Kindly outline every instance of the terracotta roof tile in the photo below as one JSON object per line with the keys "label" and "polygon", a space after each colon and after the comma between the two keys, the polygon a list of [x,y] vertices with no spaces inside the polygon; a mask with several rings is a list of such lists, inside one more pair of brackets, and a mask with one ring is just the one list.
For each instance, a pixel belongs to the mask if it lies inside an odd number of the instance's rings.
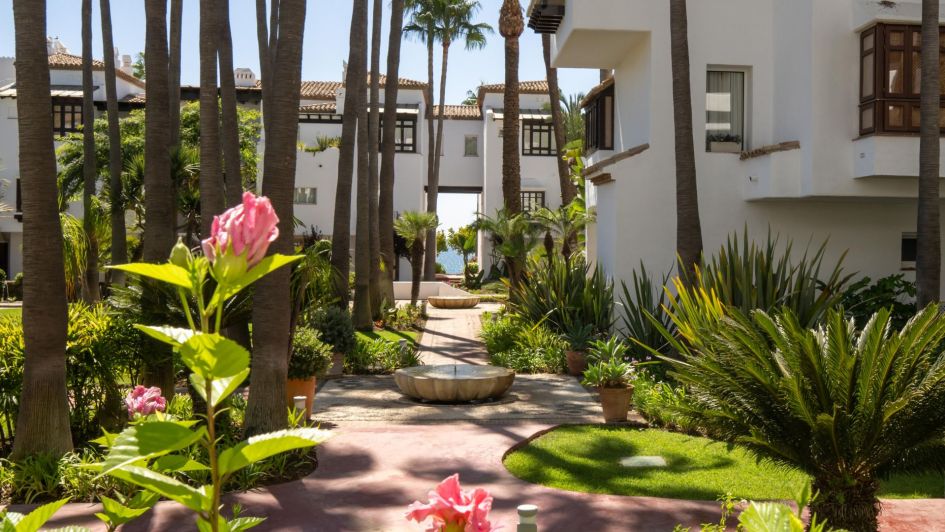
{"label": "terracotta roof tile", "polygon": [[[51,69],[70,70],[77,70],[82,68],[82,57],[65,53],[57,53],[48,56],[48,64]],[[116,76],[141,88],[145,88],[145,82],[116,68]],[[104,70],[104,64],[102,61],[93,59],[93,70]]]}
{"label": "terracotta roof tile", "polygon": [[299,113],[313,113],[325,114],[329,113],[334,114],[336,111],[336,103],[332,102],[328,102],[324,103],[320,103],[300,106]]}
{"label": "terracotta roof tile", "polygon": [[[521,81],[519,84],[521,94],[537,94],[546,93],[550,90],[546,80],[536,80],[534,81]],[[505,83],[498,83],[496,84],[489,84],[479,86],[479,93],[487,93],[504,92],[505,87]]]}
{"label": "terracotta roof tile", "polygon": [[588,92],[580,103],[580,107],[583,108],[589,105],[592,101],[596,99],[598,95],[610,87],[614,85],[614,78],[612,75],[593,88]]}
{"label": "terracotta roof tile", "polygon": [[[481,110],[478,105],[446,105],[444,108],[444,118],[448,119],[467,120],[481,120],[482,116]],[[435,105],[433,109],[434,116],[438,116],[440,111],[440,105]]]}

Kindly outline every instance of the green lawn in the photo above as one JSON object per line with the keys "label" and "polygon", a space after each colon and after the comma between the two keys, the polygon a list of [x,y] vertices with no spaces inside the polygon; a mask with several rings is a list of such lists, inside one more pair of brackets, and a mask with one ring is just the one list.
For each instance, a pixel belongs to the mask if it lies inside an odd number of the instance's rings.
{"label": "green lawn", "polygon": [[397,331],[386,329],[376,329],[372,332],[368,333],[360,331],[356,333],[358,337],[370,340],[383,339],[393,342],[398,342],[403,339],[408,341],[408,343],[416,345],[418,342],[420,332],[411,330]]}
{"label": "green lawn", "polygon": [[21,317],[22,313],[22,309],[18,307],[13,308],[0,308],[0,318],[9,317]]}
{"label": "green lawn", "polygon": [[[574,426],[560,428],[540,437],[528,445],[510,454],[505,460],[505,465],[512,474],[526,481],[571,491],[700,500],[713,500],[727,492],[740,499],[760,500],[771,499],[791,500],[808,477],[801,472],[766,462],[758,462],[744,450],[711,440],[658,430],[597,426]],[[895,477],[883,485],[879,496],[889,498],[919,498],[942,497],[944,483],[941,475]],[[663,456],[669,465],[664,468],[630,468],[619,465],[623,457],[636,456]]]}

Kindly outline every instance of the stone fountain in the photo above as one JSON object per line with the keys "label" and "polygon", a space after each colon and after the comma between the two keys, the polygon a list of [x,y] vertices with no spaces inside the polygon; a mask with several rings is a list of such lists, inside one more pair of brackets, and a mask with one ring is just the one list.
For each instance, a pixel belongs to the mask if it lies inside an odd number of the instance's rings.
{"label": "stone fountain", "polygon": [[515,375],[511,369],[485,365],[448,364],[446,365],[420,366],[401,369],[395,372],[394,379],[403,394],[416,399],[435,402],[466,402],[498,399],[504,395],[513,383]]}

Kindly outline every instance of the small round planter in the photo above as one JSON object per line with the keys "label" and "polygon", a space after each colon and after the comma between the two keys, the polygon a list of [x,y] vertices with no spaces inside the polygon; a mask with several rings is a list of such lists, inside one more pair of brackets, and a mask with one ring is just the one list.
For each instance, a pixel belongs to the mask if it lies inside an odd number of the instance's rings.
{"label": "small round planter", "polygon": [[566,351],[566,361],[569,375],[574,376],[581,376],[588,367],[586,353],[582,351],[570,351]]}
{"label": "small round planter", "polygon": [[344,353],[332,353],[332,363],[327,371],[326,375],[331,377],[340,376],[343,374],[344,368]]}
{"label": "small round planter", "polygon": [[633,394],[633,387],[629,386],[625,388],[608,388],[602,387],[598,388],[604,416],[605,422],[623,422],[627,420],[630,404]]}
{"label": "small round planter", "polygon": [[305,408],[306,418],[311,417],[316,386],[316,377],[314,376],[308,379],[288,379],[286,388],[287,402],[290,407],[294,407],[294,396],[305,396]]}

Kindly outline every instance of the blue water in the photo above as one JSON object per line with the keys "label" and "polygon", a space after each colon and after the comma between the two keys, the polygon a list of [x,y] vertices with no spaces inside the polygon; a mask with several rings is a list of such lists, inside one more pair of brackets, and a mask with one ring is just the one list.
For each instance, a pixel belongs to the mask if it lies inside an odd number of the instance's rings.
{"label": "blue water", "polygon": [[453,249],[449,249],[449,250],[439,253],[436,260],[445,268],[447,274],[454,275],[459,275],[463,273],[463,263],[461,255]]}

